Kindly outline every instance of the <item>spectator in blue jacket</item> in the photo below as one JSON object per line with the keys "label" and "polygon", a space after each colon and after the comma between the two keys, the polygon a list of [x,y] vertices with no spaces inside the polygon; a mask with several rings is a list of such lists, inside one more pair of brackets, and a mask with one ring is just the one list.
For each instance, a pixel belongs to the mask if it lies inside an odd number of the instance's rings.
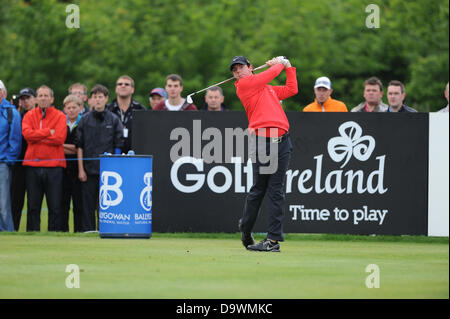
{"label": "spectator in blue jacket", "polygon": [[6,97],[6,89],[4,86],[3,82],[0,81],[0,137],[0,231],[14,231],[14,227],[11,210],[10,185],[11,167],[20,154],[22,141],[21,126],[21,117],[18,111],[3,97]]}

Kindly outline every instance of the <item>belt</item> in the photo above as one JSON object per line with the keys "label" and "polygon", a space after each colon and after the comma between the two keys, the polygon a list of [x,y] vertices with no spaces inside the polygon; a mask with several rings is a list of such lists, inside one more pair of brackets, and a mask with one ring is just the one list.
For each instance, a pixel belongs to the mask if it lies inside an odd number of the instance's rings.
{"label": "belt", "polygon": [[265,142],[276,143],[280,143],[289,137],[289,132],[288,132],[283,135],[279,137],[271,137],[257,136],[258,139],[264,139],[267,141]]}

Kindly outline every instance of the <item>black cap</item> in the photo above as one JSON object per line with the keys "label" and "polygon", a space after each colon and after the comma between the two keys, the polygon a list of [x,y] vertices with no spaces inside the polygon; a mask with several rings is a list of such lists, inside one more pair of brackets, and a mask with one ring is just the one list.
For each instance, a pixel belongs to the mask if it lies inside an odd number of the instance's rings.
{"label": "black cap", "polygon": [[34,90],[30,88],[24,88],[22,89],[21,89],[19,93],[18,98],[21,98],[23,96],[31,96],[36,97],[36,94]]}
{"label": "black cap", "polygon": [[235,56],[232,60],[230,64],[230,72],[232,69],[234,64],[240,64],[250,66],[250,62],[249,61],[246,57],[242,56]]}

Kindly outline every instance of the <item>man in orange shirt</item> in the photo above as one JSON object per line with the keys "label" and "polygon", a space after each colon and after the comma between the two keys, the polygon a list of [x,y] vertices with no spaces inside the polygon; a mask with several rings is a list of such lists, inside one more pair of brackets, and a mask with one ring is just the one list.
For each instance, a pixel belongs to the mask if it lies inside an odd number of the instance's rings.
{"label": "man in orange shirt", "polygon": [[348,112],[346,105],[342,102],[331,98],[331,95],[333,91],[331,87],[331,82],[328,77],[320,77],[315,81],[314,92],[316,97],[315,101],[304,108],[302,112]]}

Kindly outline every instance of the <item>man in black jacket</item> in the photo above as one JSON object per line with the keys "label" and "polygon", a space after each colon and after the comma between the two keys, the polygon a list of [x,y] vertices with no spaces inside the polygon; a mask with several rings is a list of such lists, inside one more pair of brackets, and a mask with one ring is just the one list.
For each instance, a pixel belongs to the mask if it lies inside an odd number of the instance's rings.
{"label": "man in black jacket", "polygon": [[407,106],[404,102],[406,95],[404,84],[401,81],[393,80],[388,84],[387,93],[388,102],[389,106],[386,112],[418,112],[414,108]]}
{"label": "man in black jacket", "polygon": [[132,112],[135,110],[147,110],[142,104],[136,101],[132,98],[135,88],[134,80],[130,77],[126,75],[121,75],[116,82],[116,87],[115,91],[117,96],[111,103],[107,105],[107,109],[118,116],[121,121],[123,128],[124,145],[121,152],[128,153],[132,148],[132,138],[131,140],[132,132]]}
{"label": "man in black jacket", "polygon": [[[12,168],[11,177],[11,208],[15,232],[19,230],[21,217],[24,204],[24,200],[26,192],[26,167],[22,165],[22,161],[16,162]],[[21,115],[22,119],[28,111],[34,108],[36,104],[36,94],[34,90],[30,88],[23,88],[19,93],[18,97],[19,101],[19,107],[18,109]],[[26,140],[22,137],[22,146],[21,153],[19,156],[19,160],[23,160],[26,152],[27,144]]]}
{"label": "man in black jacket", "polygon": [[78,125],[75,144],[77,147],[79,178],[82,183],[82,200],[83,204],[82,227],[83,231],[93,231],[97,229],[96,225],[95,210],[98,210],[100,161],[98,160],[86,160],[89,158],[98,158],[100,154],[109,153],[120,154],[123,144],[123,126],[119,118],[114,114],[106,109],[106,105],[109,95],[107,88],[101,85],[95,85],[90,92],[90,98],[93,104],[93,110],[82,117]]}

